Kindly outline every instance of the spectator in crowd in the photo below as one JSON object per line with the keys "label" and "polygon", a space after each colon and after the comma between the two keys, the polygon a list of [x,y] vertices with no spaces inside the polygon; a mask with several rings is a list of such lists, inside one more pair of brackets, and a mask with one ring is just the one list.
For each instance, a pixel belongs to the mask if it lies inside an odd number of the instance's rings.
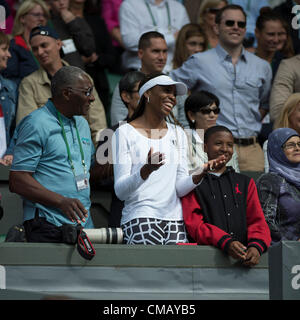
{"label": "spectator in crowd", "polygon": [[264,157],[262,149],[257,140],[257,136],[261,130],[262,120],[267,113],[269,108],[269,95],[271,84],[272,73],[270,65],[264,60],[247,51],[243,47],[243,41],[246,30],[246,17],[242,7],[235,5],[228,5],[220,10],[216,16],[216,29],[219,39],[219,43],[216,48],[192,55],[180,68],[173,70],[170,74],[173,79],[184,82],[192,92],[195,90],[204,90],[215,93],[220,100],[220,114],[216,123],[229,128],[233,132],[235,146],[238,154],[239,167],[241,171],[264,171]]}
{"label": "spectator in crowd", "polygon": [[256,26],[255,33],[257,41],[257,47],[255,52],[257,56],[269,62],[272,68],[273,79],[276,74],[279,65],[281,60],[288,57],[283,55],[284,48],[287,44],[288,36],[285,30],[282,19],[281,17],[272,11],[268,11],[264,10],[259,16],[256,22]]}
{"label": "spectator in crowd", "polygon": [[119,83],[119,92],[121,99],[128,110],[128,114],[126,118],[123,120],[125,121],[129,120],[133,115],[138,105],[139,100],[140,98],[139,94],[139,90],[138,90],[140,82],[144,79],[144,73],[143,73],[139,71],[131,71],[124,75],[121,79]]}
{"label": "spectator in crowd", "polygon": [[177,1],[171,0],[147,0],[143,1],[137,0],[128,0],[122,2],[120,9],[120,26],[123,43],[125,47],[125,51],[123,55],[123,65],[124,69],[133,69],[138,70],[141,66],[138,57],[138,44],[140,36],[147,31],[158,31],[164,35],[168,48],[168,58],[166,66],[164,70],[165,73],[169,72],[172,68],[173,53],[175,48],[175,43],[178,33],[182,26],[190,22],[185,7]]}
{"label": "spectator in crowd", "polygon": [[275,77],[273,83],[271,91],[270,100],[270,117],[271,121],[275,121],[279,117],[285,103],[291,94],[298,92],[300,92],[300,54],[298,54],[293,57],[286,59],[282,60],[279,66]]}
{"label": "spectator in crowd", "polygon": [[[208,47],[208,42],[205,34],[203,30],[199,24],[195,23],[191,23],[182,27],[179,32],[176,41],[174,56],[173,61],[173,69],[176,69],[182,66],[183,63],[192,55],[196,53],[206,51]],[[178,96],[177,99],[176,111],[175,115],[181,125],[185,128],[189,128],[188,121],[184,109],[184,103],[188,95],[189,94]]]}
{"label": "spectator in crowd", "polygon": [[3,77],[2,72],[7,66],[8,61],[11,57],[9,50],[9,39],[7,35],[0,30],[0,102],[1,100],[0,107],[0,163],[6,166],[11,164],[12,161],[13,143],[12,137],[15,126],[15,120],[17,100],[17,88],[16,84],[12,81]]}
{"label": "spectator in crowd", "polygon": [[92,91],[93,85],[86,73],[77,67],[67,66],[61,68],[53,77],[51,81],[51,90],[52,96],[43,107],[36,110],[23,120],[17,128],[18,132],[17,140],[14,150],[14,158],[10,173],[9,181],[10,191],[22,196],[24,200],[24,225],[27,241],[32,242],[62,242],[62,225],[80,225],[85,228],[93,228],[93,223],[90,213],[90,200],[89,171],[94,153],[94,149],[87,121],[82,116],[86,116],[91,103],[95,100]]}
{"label": "spectator in crowd", "polygon": [[[272,69],[272,80],[276,74],[279,65],[282,59],[286,58],[282,52],[284,46],[288,44],[287,40],[288,40],[281,16],[278,15],[268,8],[263,9],[256,22],[256,27],[255,31],[257,42],[257,46],[255,54],[259,57],[267,61],[271,65]],[[269,115],[263,120],[262,128],[258,136],[258,140],[261,146],[267,140],[268,136],[272,130],[273,122],[269,122]]]}
{"label": "spectator in crowd", "polygon": [[165,118],[169,114],[176,103],[176,95],[185,94],[187,89],[183,83],[175,82],[168,76],[161,74],[145,76],[145,80],[141,81],[139,90],[140,100],[139,104],[129,123],[124,124],[117,129],[113,141],[114,186],[117,197],[125,202],[124,208],[122,212],[121,224],[124,234],[124,241],[128,244],[175,244],[188,242],[182,218],[182,210],[179,197],[188,193],[198,184],[209,166],[216,167],[224,161],[224,156],[205,164],[200,171],[192,176],[188,175],[186,156],[187,150],[187,143],[185,134],[181,127],[166,123]]}
{"label": "spectator in crowd", "polygon": [[10,42],[10,49],[11,57],[8,62],[7,67],[3,74],[7,78],[13,80],[18,86],[22,79],[38,69],[39,68],[39,64],[32,53],[29,41],[29,36],[32,29],[40,25],[46,25],[49,18],[49,13],[48,8],[43,0],[27,0],[22,2],[16,13],[12,33],[13,37]]}
{"label": "spectator in crowd", "polygon": [[294,49],[296,54],[300,54],[300,44],[299,25],[298,18],[299,14],[299,10],[294,10],[293,9],[294,6],[297,9],[296,5],[300,6],[300,0],[287,0],[275,7],[274,10],[275,12],[282,16],[282,17],[287,23],[290,29],[290,33],[292,38],[293,44]]}
{"label": "spectator in crowd", "polygon": [[283,29],[281,33],[280,34],[280,41],[278,49],[282,54],[285,58],[289,58],[294,56],[295,54],[295,50],[294,50],[292,38],[290,33],[290,29],[288,23],[284,20],[282,18]]}
{"label": "spectator in crowd", "polygon": [[270,232],[263,213],[259,200],[255,183],[253,179],[245,175],[237,173],[230,167],[226,167],[226,164],[230,159],[233,153],[234,139],[230,130],[222,126],[214,126],[206,130],[204,137],[204,144],[209,160],[221,155],[225,155],[225,162],[222,167],[216,170],[210,171],[205,175],[201,184],[197,186],[194,190],[181,199],[182,203],[184,222],[186,226],[188,233],[197,244],[208,245],[212,245],[219,248],[235,259],[239,260],[245,265],[250,267],[259,263],[261,254],[265,252],[269,246],[271,241]]}
{"label": "spectator in crowd", "polygon": [[[22,80],[19,89],[19,94],[17,116],[17,124],[27,115],[36,109],[44,105],[51,96],[51,79],[57,71],[67,64],[65,61],[60,58],[60,51],[62,44],[54,30],[49,27],[38,27],[33,29],[30,36],[30,42],[33,53],[40,64],[41,68]],[[91,130],[92,139],[96,147],[98,137],[97,137],[102,129],[107,127],[105,113],[102,103],[95,89],[93,89],[94,100],[92,101],[91,106],[86,117]]]}
{"label": "spectator in crowd", "polygon": [[91,76],[94,81],[95,88],[100,97],[101,100],[107,112],[110,104],[110,89],[108,79],[106,74],[106,70],[112,67],[116,62],[114,58],[114,50],[112,45],[110,36],[107,30],[104,20],[100,16],[98,7],[94,5],[92,0],[70,0],[70,10],[75,16],[85,20],[87,22],[93,33],[96,45],[96,50],[95,52],[97,56],[95,60],[88,62],[85,66],[86,72]]}
{"label": "spectator in crowd", "polygon": [[[300,136],[300,93],[293,93],[288,99],[285,104],[282,110],[280,115],[276,120],[274,124],[274,129],[281,128],[289,128],[294,129]],[[267,150],[268,140],[266,140],[263,146],[265,161],[265,172],[269,172],[269,165],[268,161]]]}
{"label": "spectator in crowd", "polygon": [[116,64],[115,68],[110,69],[116,73],[122,73],[121,67],[122,63],[121,56],[124,51],[124,47],[121,35],[119,19],[119,11],[121,4],[123,0],[101,0],[101,8],[102,16],[106,24],[108,30],[112,39],[112,44],[115,49],[115,56]]}
{"label": "spectator in crowd", "polygon": [[[219,106],[220,102],[217,96],[212,93],[205,91],[196,91],[187,97],[184,105],[185,113],[191,130],[186,130],[188,141],[188,156],[189,172],[190,174],[195,171],[201,166],[208,161],[207,155],[204,151],[203,136],[205,131],[209,128],[216,125],[216,123],[220,110]],[[238,160],[236,151],[234,150],[232,158],[227,164],[227,166],[232,166],[235,171],[239,172]]]}
{"label": "spectator in crowd", "polygon": [[269,8],[269,4],[268,0],[252,0],[248,1],[240,0],[228,0],[229,4],[233,4],[240,5],[244,10],[247,16],[246,35],[245,33],[244,43],[244,47],[247,48],[253,52],[257,46],[255,28],[256,30],[256,22],[262,10],[266,9],[264,8]]}
{"label": "spectator in crowd", "polygon": [[95,40],[92,31],[86,21],[82,18],[74,15],[69,9],[69,0],[46,0],[50,8],[51,18],[49,25],[51,27],[57,32],[62,44],[63,58],[71,65],[73,65],[85,70],[85,64],[94,62],[97,58]]}
{"label": "spectator in crowd", "polygon": [[219,40],[215,28],[215,20],[217,12],[228,4],[226,0],[203,0],[201,3],[199,10],[198,16],[198,20],[197,21],[203,29],[205,33],[208,40],[208,49],[215,48],[217,45]]}
{"label": "spectator in crowd", "polygon": [[293,93],[288,99],[285,104],[283,109],[282,109],[280,117],[275,121],[274,125],[275,129],[280,128],[288,127],[293,129],[298,132],[299,136],[300,134],[300,93]]}
{"label": "spectator in crowd", "polygon": [[[113,185],[114,184],[113,177],[113,166],[111,154],[112,147],[111,144],[112,133],[119,127],[119,123],[108,130],[103,130],[101,133],[96,153],[97,162],[95,166],[99,172],[97,176],[97,181],[91,182],[97,187],[108,189],[112,194],[112,198],[110,210],[110,214],[108,220],[108,227],[120,227],[121,216],[124,202],[118,199],[115,193]],[[139,96],[138,89],[140,81],[144,78],[144,74],[139,71],[132,71],[125,74],[121,79],[118,86],[119,88],[119,93],[122,101],[128,110],[128,115],[120,125],[126,123],[132,116],[137,107],[139,100]]]}
{"label": "spectator in crowd", "polygon": [[[141,62],[141,67],[140,71],[145,74],[149,74],[157,72],[162,72],[165,66],[167,60],[168,50],[166,42],[164,36],[160,33],[156,31],[145,32],[139,39],[138,52],[138,57]],[[113,94],[110,113],[110,120],[112,126],[117,125],[119,121],[123,121],[128,115],[128,110],[122,101],[120,95],[118,86],[116,87]]]}
{"label": "spectator in crowd", "polygon": [[300,137],[297,131],[290,128],[278,128],[269,135],[267,153],[268,151],[268,159],[270,167],[269,172],[264,174],[258,178],[257,183],[259,198],[268,224],[271,232],[272,244],[285,240],[299,241],[300,236],[300,144]]}
{"label": "spectator in crowd", "polygon": [[206,36],[199,24],[194,23],[190,23],[182,27],[179,32],[177,37],[176,42],[173,60],[173,69],[180,67],[187,58],[193,54],[207,50],[208,44]]}

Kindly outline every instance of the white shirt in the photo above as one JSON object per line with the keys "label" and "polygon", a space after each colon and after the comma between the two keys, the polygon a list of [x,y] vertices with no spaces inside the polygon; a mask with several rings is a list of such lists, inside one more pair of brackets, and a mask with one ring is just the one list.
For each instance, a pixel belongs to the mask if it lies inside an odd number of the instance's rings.
{"label": "white shirt", "polygon": [[[119,13],[121,36],[126,50],[123,55],[123,64],[124,68],[130,68],[137,69],[141,68],[140,61],[137,56],[139,38],[144,33],[150,31],[158,31],[164,35],[168,48],[168,57],[167,64],[164,70],[167,74],[172,68],[173,53],[175,48],[175,42],[176,40],[174,36],[175,32],[180,30],[182,26],[190,22],[186,9],[182,4],[174,0],[164,0],[158,5],[155,4],[155,0],[124,0],[121,5]],[[145,1],[148,3],[157,26],[155,27]],[[170,27],[169,29],[168,13],[166,3],[167,1],[169,5],[170,21]]]}
{"label": "white shirt", "polygon": [[[150,139],[146,137],[129,124],[124,124],[116,130],[115,134],[112,140],[113,149],[114,177],[114,185],[116,194],[118,198],[125,201],[125,206],[122,213],[121,225],[135,218],[155,218],[168,221],[173,220],[183,220],[181,203],[179,198],[193,190],[197,186],[192,182],[192,177],[188,175],[187,160],[187,140],[184,131],[179,127],[171,124],[167,124],[168,128],[167,133],[160,139]],[[150,147],[153,147],[153,152],[160,152],[165,154],[165,164],[160,167],[157,171],[152,172],[146,180],[142,179],[140,173],[141,168],[145,164]]]}

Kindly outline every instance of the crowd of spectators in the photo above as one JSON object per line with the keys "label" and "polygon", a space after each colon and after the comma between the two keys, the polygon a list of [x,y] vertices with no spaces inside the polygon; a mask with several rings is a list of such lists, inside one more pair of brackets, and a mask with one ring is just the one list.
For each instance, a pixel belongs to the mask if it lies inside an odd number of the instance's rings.
{"label": "crowd of spectators", "polygon": [[[90,102],[89,111],[71,114],[84,116],[89,127],[96,158],[91,164],[97,174],[91,176],[93,186],[106,186],[113,192],[112,217],[110,226],[123,227],[126,243],[172,243],[194,241],[200,244],[215,244],[237,258],[251,261],[250,266],[259,262],[257,256],[266,250],[270,243],[267,233],[260,237],[251,224],[253,214],[260,219],[263,212],[269,225],[273,242],[282,239],[299,240],[298,230],[279,235],[287,230],[276,226],[278,217],[267,197],[268,192],[274,192],[272,200],[277,202],[278,212],[291,210],[285,203],[283,189],[287,188],[289,194],[299,194],[298,178],[300,162],[299,124],[300,52],[300,29],[297,24],[300,0],[272,1],[203,0],[199,1],[157,0],[2,0],[7,12],[7,27],[0,31],[0,164],[26,171],[26,166],[20,164],[21,144],[30,148],[23,132],[30,135],[25,122],[37,120],[32,114],[44,106],[54,111],[52,81],[59,69],[64,76],[66,66],[79,67],[83,73],[74,72],[73,82],[90,84],[81,92]],[[238,195],[242,186],[249,197],[242,207],[234,206],[234,210],[242,214],[240,229],[243,235],[236,239],[225,230],[219,231],[228,217],[208,232],[206,228],[216,222],[213,212],[208,213],[209,203],[202,211],[202,193],[206,198],[227,196],[229,201],[236,201],[236,195],[224,192],[231,186]],[[167,143],[186,150],[185,165],[171,166],[164,162]],[[259,181],[259,194],[263,211],[261,210],[254,181],[242,177],[244,171],[267,172]],[[113,157],[107,157],[103,147],[108,140],[105,128],[111,128],[119,142],[110,144],[114,150]],[[154,150],[157,146],[148,130],[166,130],[170,133],[155,138],[166,144],[163,150]],[[55,99],[61,104],[71,106],[67,90],[63,98]],[[114,88],[109,81],[111,74],[121,79]],[[300,212],[299,196],[293,199],[297,209],[290,213]],[[194,230],[197,218],[205,223],[200,229]],[[41,157],[46,149],[44,140],[41,149],[35,156]],[[220,145],[218,152],[205,152],[213,149],[213,143]],[[114,164],[103,162],[103,156],[112,160]],[[138,156],[138,164],[132,160],[133,152]],[[300,218],[294,218],[295,224],[300,224]],[[123,126],[119,125],[120,121],[130,122]],[[154,165],[150,162],[154,159],[159,162]],[[34,197],[33,205],[40,202]],[[211,176],[213,170],[220,174]],[[14,159],[15,149],[19,157]],[[69,87],[68,92],[78,89]],[[181,196],[184,205],[182,214]],[[185,218],[189,227],[185,229]],[[155,239],[154,233],[161,235]]]}

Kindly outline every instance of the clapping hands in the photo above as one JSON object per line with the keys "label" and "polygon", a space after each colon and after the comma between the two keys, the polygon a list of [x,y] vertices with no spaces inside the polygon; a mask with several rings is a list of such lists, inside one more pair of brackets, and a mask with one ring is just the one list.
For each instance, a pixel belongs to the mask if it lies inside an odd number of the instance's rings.
{"label": "clapping hands", "polygon": [[151,147],[148,153],[146,163],[141,169],[141,176],[143,180],[146,180],[152,172],[158,170],[161,166],[165,164],[164,159],[165,161],[165,156],[163,153],[157,152],[153,153],[153,148]]}

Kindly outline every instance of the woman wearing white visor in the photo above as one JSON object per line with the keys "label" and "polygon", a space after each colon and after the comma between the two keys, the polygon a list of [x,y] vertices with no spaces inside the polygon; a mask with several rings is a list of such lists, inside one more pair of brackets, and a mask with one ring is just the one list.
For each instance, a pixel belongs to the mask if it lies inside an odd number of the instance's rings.
{"label": "woman wearing white visor", "polygon": [[187,161],[186,157],[187,143],[186,135],[181,127],[171,124],[166,121],[176,103],[176,95],[186,94],[187,90],[185,84],[173,81],[170,77],[162,74],[147,75],[141,82],[139,88],[140,102],[134,114],[127,124],[119,127],[116,132],[113,140],[114,184],[116,195],[126,203],[122,212],[121,224],[124,234],[124,241],[128,244],[175,244],[188,242],[186,231],[184,226],[180,198],[190,192],[200,183],[203,176],[208,170],[213,169],[225,160],[221,157],[204,164],[203,169],[191,176],[188,175]]}

